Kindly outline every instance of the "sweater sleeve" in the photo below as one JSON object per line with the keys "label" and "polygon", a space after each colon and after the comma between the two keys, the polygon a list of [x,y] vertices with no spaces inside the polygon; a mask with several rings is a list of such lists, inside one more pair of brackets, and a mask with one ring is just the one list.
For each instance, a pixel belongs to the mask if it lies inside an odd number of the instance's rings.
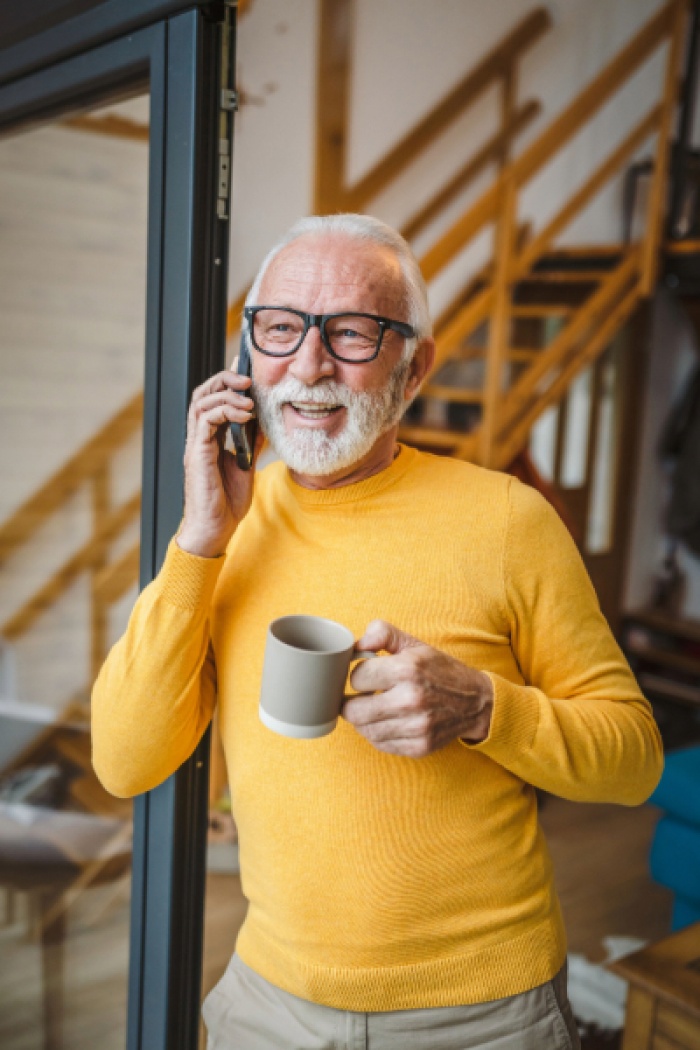
{"label": "sweater sleeve", "polygon": [[206,559],[183,552],[173,539],[159,575],[142,592],[133,608],[126,632],[110,652],[95,682],[92,697],[93,768],[105,788],[114,795],[127,798],[149,790],[163,782],[191,755],[211,720],[216,700],[216,672],[210,640],[209,621],[210,602],[225,558]]}
{"label": "sweater sleeve", "polygon": [[662,742],[651,711],[599,607],[597,597],[578,550],[556,512],[537,491],[515,480],[510,483],[510,505],[503,560],[505,606],[510,624],[511,645],[525,684],[514,683],[496,674],[490,674],[494,688],[494,705],[489,737],[474,747],[532,785],[571,800],[611,802],[635,806],[647,799],[658,782],[663,766]]}

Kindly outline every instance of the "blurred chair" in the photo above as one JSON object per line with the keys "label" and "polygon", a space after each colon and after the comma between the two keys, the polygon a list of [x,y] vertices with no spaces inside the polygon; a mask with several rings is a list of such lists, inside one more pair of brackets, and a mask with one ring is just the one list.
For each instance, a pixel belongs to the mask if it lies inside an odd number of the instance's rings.
{"label": "blurred chair", "polygon": [[656,881],[672,890],[674,894],[672,930],[679,930],[700,920],[700,745],[672,752],[666,756],[665,769],[658,787],[649,801],[665,811],[656,828],[651,850],[650,861],[651,874]]}

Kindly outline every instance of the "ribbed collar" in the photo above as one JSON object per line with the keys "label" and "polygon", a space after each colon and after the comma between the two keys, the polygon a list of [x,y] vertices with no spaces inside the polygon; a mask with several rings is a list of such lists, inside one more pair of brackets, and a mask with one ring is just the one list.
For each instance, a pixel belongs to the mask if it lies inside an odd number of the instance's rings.
{"label": "ribbed collar", "polygon": [[308,489],[295,482],[287,469],[284,474],[285,483],[292,496],[303,507],[329,507],[368,499],[385,490],[402,478],[416,461],[418,454],[415,449],[399,444],[399,453],[387,468],[367,478],[352,484],[326,489]]}

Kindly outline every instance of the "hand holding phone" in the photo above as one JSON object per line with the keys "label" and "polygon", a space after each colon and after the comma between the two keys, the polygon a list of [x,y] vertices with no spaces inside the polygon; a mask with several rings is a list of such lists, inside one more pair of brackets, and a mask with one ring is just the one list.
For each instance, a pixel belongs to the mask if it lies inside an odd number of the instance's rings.
{"label": "hand holding phone", "polygon": [[[254,418],[245,424],[235,423],[230,423],[230,431],[235,453],[237,466],[244,471],[249,471],[252,466],[258,429],[257,420]],[[241,334],[237,373],[251,378],[252,372],[251,361],[245,327]]]}
{"label": "hand holding phone", "polygon": [[[188,414],[187,437],[184,461],[185,477],[185,511],[177,542],[184,551],[204,557],[214,557],[223,554],[232,535],[249,510],[252,501],[254,474],[252,469],[254,454],[261,444],[260,436],[256,437],[256,427],[249,426],[251,413],[254,408],[249,392],[251,379],[245,375],[250,369],[246,346],[242,344],[243,355],[236,372],[227,369],[209,378],[193,392]],[[224,441],[227,429],[233,427],[236,452],[224,452]]]}

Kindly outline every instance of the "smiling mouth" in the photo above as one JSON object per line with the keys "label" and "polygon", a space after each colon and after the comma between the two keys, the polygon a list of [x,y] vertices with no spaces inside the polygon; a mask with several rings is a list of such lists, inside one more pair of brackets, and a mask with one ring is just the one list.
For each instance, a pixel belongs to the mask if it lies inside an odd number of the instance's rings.
{"label": "smiling mouth", "polygon": [[299,415],[303,418],[310,419],[319,419],[326,418],[336,413],[346,406],[338,404],[332,405],[315,403],[287,402],[288,405]]}

